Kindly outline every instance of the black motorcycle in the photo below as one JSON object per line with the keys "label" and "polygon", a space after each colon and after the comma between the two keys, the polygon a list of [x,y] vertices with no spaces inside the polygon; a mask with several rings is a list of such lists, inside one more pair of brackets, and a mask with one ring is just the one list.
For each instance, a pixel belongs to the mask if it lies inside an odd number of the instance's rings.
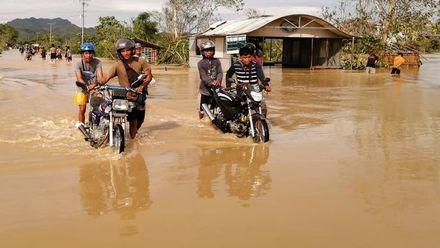
{"label": "black motorcycle", "polygon": [[[205,113],[210,119],[214,125],[220,129],[224,133],[233,133],[240,137],[251,136],[254,142],[256,143],[269,141],[269,132],[268,123],[262,109],[261,103],[263,100],[263,93],[264,87],[257,84],[252,85],[248,84],[238,86],[238,91],[234,88],[226,88],[216,87],[208,89],[213,97],[210,104],[202,104],[202,108]],[[270,78],[265,81],[269,82]]]}

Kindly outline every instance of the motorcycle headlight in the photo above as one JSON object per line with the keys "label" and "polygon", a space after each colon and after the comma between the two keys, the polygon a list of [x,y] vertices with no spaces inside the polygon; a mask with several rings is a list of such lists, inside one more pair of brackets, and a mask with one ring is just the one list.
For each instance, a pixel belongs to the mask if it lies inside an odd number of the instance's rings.
{"label": "motorcycle headlight", "polygon": [[129,105],[128,100],[119,99],[115,99],[112,104],[113,109],[119,111],[128,111],[129,107]]}
{"label": "motorcycle headlight", "polygon": [[260,92],[251,91],[251,95],[254,101],[258,102],[262,101],[263,97],[262,93]]}

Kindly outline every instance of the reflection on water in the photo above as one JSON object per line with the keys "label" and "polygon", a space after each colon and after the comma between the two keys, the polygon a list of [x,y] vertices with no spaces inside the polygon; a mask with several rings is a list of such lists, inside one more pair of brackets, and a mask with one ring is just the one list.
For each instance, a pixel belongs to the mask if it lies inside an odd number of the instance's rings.
{"label": "reflection on water", "polygon": [[135,219],[137,213],[149,209],[153,202],[150,198],[148,169],[142,156],[137,154],[132,157],[120,159],[121,160],[87,164],[81,167],[79,178],[81,202],[84,209],[90,216],[99,216],[111,212],[115,212],[124,220],[130,220]]}
{"label": "reflection on water", "polygon": [[269,171],[262,170],[261,167],[266,164],[269,156],[269,145],[253,145],[249,146],[244,146],[229,148],[203,148],[199,150],[199,165],[197,181],[197,193],[200,198],[212,198],[215,196],[213,186],[214,182],[223,174],[226,187],[229,195],[237,197],[241,200],[247,200],[253,197],[257,197],[263,195],[269,191],[271,186],[271,179]]}
{"label": "reflection on water", "polygon": [[[0,182],[4,199],[0,213],[5,213],[0,240],[12,243],[3,247],[31,247],[26,243],[14,245],[21,241],[41,240],[44,236],[50,237],[41,246],[50,247],[54,238],[71,235],[72,226],[78,227],[78,236],[90,238],[74,240],[86,243],[111,236],[108,242],[128,242],[127,247],[156,246],[160,242],[169,242],[162,247],[210,247],[214,242],[219,247],[356,247],[357,243],[369,247],[437,247],[440,213],[440,103],[439,72],[440,56],[434,57],[417,71],[403,70],[400,78],[393,78],[385,70],[373,75],[358,72],[265,68],[265,72],[272,80],[273,91],[267,96],[271,141],[264,145],[254,145],[250,139],[238,139],[234,135],[222,134],[206,120],[200,122],[197,116],[198,74],[196,69],[185,69],[172,72],[163,70],[155,76],[159,82],[152,87],[147,104],[147,118],[136,140],[128,140],[128,153],[115,158],[112,150],[108,148],[95,150],[88,145],[73,125],[76,119],[77,107],[71,104],[74,90],[72,67],[63,63],[50,64],[37,61],[26,63],[11,52],[5,52],[0,61],[0,85]],[[353,243],[345,243],[348,236]],[[63,243],[52,247],[66,247]],[[144,158],[148,159],[148,169]]]}

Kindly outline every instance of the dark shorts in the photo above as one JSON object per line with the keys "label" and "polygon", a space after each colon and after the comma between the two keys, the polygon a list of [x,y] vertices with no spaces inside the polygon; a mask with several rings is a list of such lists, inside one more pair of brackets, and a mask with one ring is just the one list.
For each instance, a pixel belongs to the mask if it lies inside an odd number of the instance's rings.
{"label": "dark shorts", "polygon": [[201,94],[200,103],[200,111],[203,112],[202,105],[202,104],[206,103],[207,104],[211,104],[212,96],[209,96]]}
{"label": "dark shorts", "polygon": [[137,120],[139,122],[143,122],[145,117],[145,105],[144,108],[141,110],[137,108],[137,107],[132,110],[132,112],[129,112],[127,117],[128,121]]}
{"label": "dark shorts", "polygon": [[400,71],[401,73],[400,69],[396,68],[392,68],[391,74],[392,74],[400,75]]}
{"label": "dark shorts", "polygon": [[56,59],[56,53],[51,53],[50,56],[51,59]]}

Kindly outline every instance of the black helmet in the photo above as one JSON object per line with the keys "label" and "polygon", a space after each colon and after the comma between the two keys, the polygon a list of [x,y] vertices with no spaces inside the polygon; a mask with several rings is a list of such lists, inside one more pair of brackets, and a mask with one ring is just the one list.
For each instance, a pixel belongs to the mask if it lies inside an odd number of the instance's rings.
{"label": "black helmet", "polygon": [[123,60],[123,58],[120,52],[120,51],[124,49],[133,51],[132,52],[133,55],[134,53],[135,43],[133,40],[126,38],[120,38],[122,39],[118,39],[115,45],[115,49],[118,57],[120,60]]}
{"label": "black helmet", "polygon": [[251,48],[247,46],[244,46],[240,48],[239,51],[239,55],[242,56],[253,55],[252,50]]}
{"label": "black helmet", "polygon": [[248,43],[244,46],[247,47],[251,50],[251,54],[255,54],[256,48],[255,44],[251,43]]}

